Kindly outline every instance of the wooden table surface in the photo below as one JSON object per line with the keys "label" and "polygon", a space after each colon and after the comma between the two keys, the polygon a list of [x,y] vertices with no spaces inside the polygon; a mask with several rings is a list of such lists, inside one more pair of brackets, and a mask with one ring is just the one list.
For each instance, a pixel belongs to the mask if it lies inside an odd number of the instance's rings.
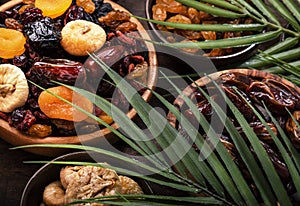
{"label": "wooden table surface", "polygon": [[[43,165],[39,164],[26,164],[22,161],[31,160],[51,160],[52,158],[41,156],[36,155],[26,152],[22,150],[10,150],[13,146],[5,142],[0,138],[0,206],[16,206],[20,204],[20,201],[23,190],[31,176]],[[131,13],[142,16],[145,16],[145,0],[116,0],[115,2],[119,4],[128,9]],[[6,2],[5,0],[0,0],[0,5]],[[147,23],[142,22],[142,23],[147,30]]]}

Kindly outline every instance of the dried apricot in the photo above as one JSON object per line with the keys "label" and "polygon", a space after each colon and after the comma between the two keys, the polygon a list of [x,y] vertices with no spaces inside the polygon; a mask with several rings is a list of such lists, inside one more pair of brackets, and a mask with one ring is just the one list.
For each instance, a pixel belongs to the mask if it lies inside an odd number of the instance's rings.
{"label": "dried apricot", "polygon": [[1,58],[10,59],[14,57],[14,56],[18,56],[24,53],[25,52],[25,48],[24,45],[26,42],[26,40],[22,32],[13,29],[1,28],[0,29],[0,56]]}
{"label": "dried apricot", "polygon": [[35,6],[43,11],[43,15],[46,16],[53,18],[55,18],[62,15],[70,6],[72,2],[72,0],[63,0],[65,1],[59,0],[36,0],[35,2]]}
{"label": "dried apricot", "polygon": [[[65,120],[78,122],[83,120],[87,118],[88,116],[69,104],[51,94],[44,90],[40,95],[38,99],[38,103],[41,110],[44,114],[50,118],[57,119],[61,119]],[[93,104],[89,100],[75,92],[63,86],[59,86],[53,87],[47,90],[69,101],[83,109],[89,112],[93,112]]]}

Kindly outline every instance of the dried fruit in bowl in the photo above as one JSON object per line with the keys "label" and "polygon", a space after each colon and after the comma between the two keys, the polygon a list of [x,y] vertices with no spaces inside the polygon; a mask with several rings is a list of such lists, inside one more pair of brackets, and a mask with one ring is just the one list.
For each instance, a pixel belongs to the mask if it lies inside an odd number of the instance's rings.
{"label": "dried fruit in bowl", "polygon": [[90,54],[98,50],[105,44],[106,40],[106,33],[104,29],[100,26],[92,22],[84,20],[76,20],[68,23],[64,26],[61,32],[62,37],[61,44],[64,49],[69,53],[75,56],[87,56],[89,52]]}
{"label": "dried fruit in bowl", "polygon": [[[62,168],[60,172],[60,180],[55,181],[46,186],[43,195],[43,202],[47,205],[62,205],[68,203],[70,203],[75,200],[82,200],[95,197],[122,194],[143,194],[141,187],[132,179],[126,176],[122,176],[117,174],[115,170],[100,167],[92,166],[67,166]],[[102,206],[102,204],[94,203],[96,205]],[[87,203],[86,205],[91,203]]]}
{"label": "dried fruit in bowl", "polygon": [[[62,100],[59,99],[46,91],[43,91],[40,95],[38,99],[38,103],[41,110],[47,117],[54,119],[60,119],[77,122],[81,121],[87,118],[88,116]],[[52,87],[47,90],[67,100],[91,113],[93,109],[93,104],[87,99],[66,87],[62,86],[58,86],[56,87]]]}
{"label": "dried fruit in bowl", "polygon": [[53,18],[55,18],[62,15],[70,6],[72,2],[72,0],[63,0],[65,1],[57,0],[35,0],[35,6],[43,11],[43,15],[46,16]]}
{"label": "dried fruit in bowl", "polygon": [[19,31],[13,29],[1,28],[0,29],[0,57],[3,58],[10,59],[14,57],[15,56],[23,54],[25,52],[25,48],[24,46],[26,42],[26,40],[23,34]]}
{"label": "dried fruit in bowl", "polygon": [[27,82],[25,75],[21,69],[13,65],[9,64],[1,64],[0,67],[0,112],[11,112],[15,109],[25,104],[27,100],[29,92],[29,90]]}

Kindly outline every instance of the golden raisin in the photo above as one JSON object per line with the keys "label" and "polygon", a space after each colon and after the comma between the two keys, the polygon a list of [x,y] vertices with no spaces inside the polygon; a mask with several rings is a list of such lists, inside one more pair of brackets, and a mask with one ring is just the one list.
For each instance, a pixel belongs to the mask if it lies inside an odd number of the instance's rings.
{"label": "golden raisin", "polygon": [[29,135],[35,137],[45,137],[49,136],[52,132],[52,127],[48,125],[36,124],[34,124],[29,128],[28,133]]}
{"label": "golden raisin", "polygon": [[[167,22],[180,23],[190,24],[192,23],[190,19],[188,17],[178,14],[177,15],[170,17],[167,21]],[[170,29],[175,29],[171,27],[167,27],[167,29],[172,30]]]}
{"label": "golden raisin", "polygon": [[[41,110],[47,117],[55,119],[61,119],[65,120],[78,122],[83,120],[87,118],[88,116],[77,109],[71,105],[59,99],[46,91],[43,91],[40,95],[38,99],[38,103]],[[62,86],[58,86],[56,87],[52,87],[47,90],[69,101],[90,113],[93,109],[93,104],[89,100],[70,89],[66,87]]]}
{"label": "golden raisin", "polygon": [[21,24],[16,20],[12,18],[6,18],[5,20],[5,24],[7,28],[16,30],[22,32],[23,26],[22,24]]}
{"label": "golden raisin", "polygon": [[152,7],[153,19],[156,20],[164,21],[167,17],[167,13],[166,8],[160,5],[161,4],[156,4],[158,5],[155,5]]}
{"label": "golden raisin", "polygon": [[26,42],[26,40],[22,32],[13,29],[1,28],[0,29],[0,56],[1,58],[10,59],[15,57],[13,56],[17,56],[22,54],[25,52],[25,48],[24,46]]}
{"label": "golden raisin", "polygon": [[40,9],[42,10],[44,16],[49,16],[47,17],[55,18],[62,15],[70,6],[72,2],[72,0],[35,0],[35,6]]}

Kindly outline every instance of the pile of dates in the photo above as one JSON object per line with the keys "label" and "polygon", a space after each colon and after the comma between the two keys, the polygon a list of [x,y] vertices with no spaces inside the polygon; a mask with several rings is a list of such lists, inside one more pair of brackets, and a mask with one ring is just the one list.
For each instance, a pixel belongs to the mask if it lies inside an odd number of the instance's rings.
{"label": "pile of dates", "polygon": [[[56,136],[67,136],[76,134],[74,123],[63,116],[59,118],[53,118],[41,111],[38,100],[42,90],[29,82],[33,82],[46,89],[59,86],[52,81],[60,82],[71,86],[75,85],[81,87],[105,98],[120,108],[127,108],[128,103],[123,95],[110,83],[110,79],[97,64],[87,56],[75,56],[67,52],[62,46],[60,42],[62,38],[62,29],[70,22],[78,20],[83,20],[91,22],[98,25],[104,30],[106,35],[104,44],[96,55],[120,75],[126,78],[133,87],[137,88],[137,91],[142,92],[141,87],[138,81],[145,85],[146,81],[148,64],[148,55],[146,49],[140,50],[146,46],[143,42],[126,36],[126,33],[132,32],[132,34],[140,37],[137,32],[137,25],[130,21],[129,15],[125,12],[116,10],[108,3],[104,3],[103,0],[73,0],[64,13],[56,17],[44,16],[42,10],[34,6],[35,2],[31,0],[24,0],[22,4],[17,5],[10,9],[0,13],[0,27],[16,30],[22,32],[26,38],[25,48],[25,52],[12,58],[0,58],[0,64],[12,64],[20,68],[28,78],[29,96],[24,106],[16,108],[14,111],[7,113],[0,111],[0,118],[5,119],[12,126],[28,135],[37,137]],[[101,109],[93,105],[93,111],[96,116],[104,119],[107,123],[111,123],[112,119],[104,113]],[[81,133],[91,133],[99,127],[93,122],[89,124],[85,122],[82,126]],[[112,98],[113,91],[119,93],[118,98]],[[51,110],[55,110],[59,108],[51,108]],[[75,83],[80,81],[80,85]],[[62,0],[61,4],[65,4]],[[96,82],[97,86],[93,86]]]}
{"label": "pile of dates", "polygon": [[[246,24],[253,23],[252,19],[248,18],[230,19],[218,17],[212,15],[195,9],[184,5],[180,3],[175,0],[156,0],[156,3],[152,7],[152,18],[156,20],[176,23],[195,24]],[[214,40],[228,38],[238,37],[243,36],[249,34],[244,32],[226,32],[204,31],[199,31],[185,30],[179,29],[156,24],[157,29],[162,31],[165,33],[162,33],[168,41],[172,42],[185,41],[197,41]],[[217,56],[223,56],[231,54],[238,52],[241,48],[215,48],[217,49],[205,50],[204,56],[214,57]],[[182,49],[185,51],[191,53],[200,54],[199,49]]]}
{"label": "pile of dates", "polygon": [[[283,83],[277,79],[249,76],[242,73],[234,72],[227,72],[219,77],[216,81],[225,94],[243,115],[259,139],[263,147],[264,147],[288,192],[293,195],[296,192],[288,169],[280,153],[267,129],[255,114],[247,102],[255,108],[261,115],[278,138],[281,139],[280,133],[266,110],[263,104],[264,103],[285,133],[289,135],[290,140],[297,150],[300,151],[300,146],[299,129],[288,112],[288,110],[299,123],[300,121],[300,94],[294,88]],[[228,131],[224,128],[220,133],[220,139],[232,158],[238,166],[251,187],[256,191],[257,189],[245,164],[240,156]],[[215,114],[217,115],[209,102],[204,96],[198,87],[191,87],[192,91],[190,96],[191,100],[195,101],[199,112],[210,122]],[[217,104],[223,105],[225,101],[222,95],[212,82],[202,87]],[[229,108],[222,108],[225,112],[227,109],[227,116],[247,143],[251,145],[248,140],[243,130],[234,115]],[[184,116],[197,128],[199,127],[198,121],[186,104],[181,105],[177,105]],[[188,140],[189,138],[185,130],[180,123],[176,120],[176,127]],[[209,138],[200,126],[199,132],[209,142]],[[212,124],[218,128],[223,125],[221,121],[218,125]],[[200,151],[194,143],[193,147],[199,153]],[[252,147],[250,146],[250,151],[254,152]]]}

